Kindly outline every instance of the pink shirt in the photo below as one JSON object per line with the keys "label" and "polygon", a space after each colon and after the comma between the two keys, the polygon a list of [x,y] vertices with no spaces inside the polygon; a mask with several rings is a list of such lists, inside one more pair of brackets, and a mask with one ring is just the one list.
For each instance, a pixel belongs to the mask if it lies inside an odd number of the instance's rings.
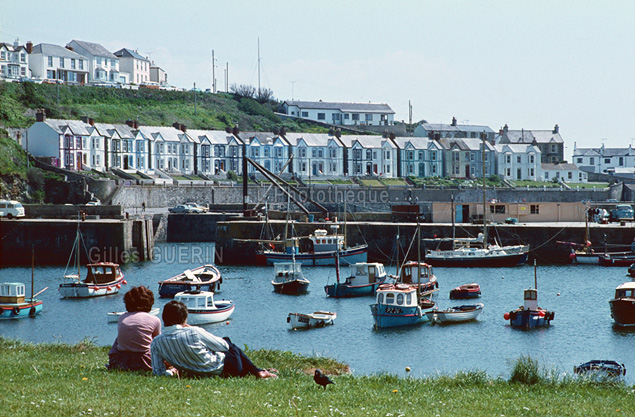
{"label": "pink shirt", "polygon": [[118,333],[117,342],[119,351],[144,352],[149,352],[151,343],[154,337],[158,336],[161,332],[161,321],[158,317],[145,312],[127,312],[120,317],[118,323]]}

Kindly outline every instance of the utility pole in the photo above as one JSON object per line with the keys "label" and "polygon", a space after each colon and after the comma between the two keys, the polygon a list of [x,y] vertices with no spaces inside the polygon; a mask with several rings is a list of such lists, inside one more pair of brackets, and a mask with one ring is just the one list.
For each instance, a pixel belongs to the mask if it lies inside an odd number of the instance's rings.
{"label": "utility pole", "polygon": [[259,37],[258,40],[258,96],[260,96],[261,87],[260,80],[260,54]]}
{"label": "utility pole", "polygon": [[215,65],[214,50],[212,50],[212,92],[215,93],[216,93],[216,88],[215,69]]}
{"label": "utility pole", "polygon": [[195,117],[197,114],[197,97],[196,84],[195,82],[193,83],[194,89],[194,95],[195,113]]}
{"label": "utility pole", "polygon": [[225,79],[225,88],[226,92],[229,92],[229,75],[228,62],[226,62]]}
{"label": "utility pole", "polygon": [[412,107],[410,99],[409,102],[409,124],[412,125]]}

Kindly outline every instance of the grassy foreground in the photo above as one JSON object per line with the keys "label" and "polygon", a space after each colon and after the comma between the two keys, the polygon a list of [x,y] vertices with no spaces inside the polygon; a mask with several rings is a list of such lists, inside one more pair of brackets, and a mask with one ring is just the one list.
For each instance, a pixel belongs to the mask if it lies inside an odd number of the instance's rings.
{"label": "grassy foreground", "polygon": [[[278,380],[234,379],[176,379],[132,373],[105,371],[108,348],[85,343],[75,345],[53,344],[27,344],[0,337],[0,393],[2,414],[8,416],[69,416],[73,415],[126,416],[435,416],[591,416],[635,416],[635,388],[622,384],[601,383],[551,377],[537,368],[530,358],[520,358],[509,381],[489,378],[483,372],[471,372],[425,379],[403,378],[391,375],[355,376],[346,373],[347,367],[327,358],[304,357],[286,352],[263,350],[247,350],[258,366],[277,368],[281,372]],[[316,385],[309,374],[316,366],[330,373],[335,383],[325,391]]]}

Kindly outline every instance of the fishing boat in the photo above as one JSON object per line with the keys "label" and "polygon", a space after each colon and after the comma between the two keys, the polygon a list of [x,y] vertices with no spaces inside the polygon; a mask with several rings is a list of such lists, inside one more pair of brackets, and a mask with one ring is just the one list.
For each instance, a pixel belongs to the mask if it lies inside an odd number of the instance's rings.
{"label": "fishing boat", "polygon": [[215,292],[219,291],[222,278],[220,271],[213,265],[209,264],[192,269],[188,269],[181,273],[171,278],[159,282],[159,296],[162,298],[173,298],[177,293],[182,292],[196,290]]}
{"label": "fishing boat", "polygon": [[[117,263],[109,262],[103,262],[93,263],[86,265],[86,277],[83,281],[81,280],[80,259],[80,251],[83,242],[83,238],[80,229],[80,224],[78,220],[76,236],[66,268],[63,278],[64,282],[59,286],[58,290],[61,296],[65,298],[87,298],[117,294],[123,285],[127,284],[123,273]],[[69,273],[69,268],[73,266],[73,272]]]}
{"label": "fishing boat", "polygon": [[428,319],[432,324],[437,323],[445,324],[446,323],[461,323],[476,320],[485,306],[481,303],[474,305],[466,305],[456,306],[443,310],[434,309],[434,310],[426,312]]}
{"label": "fishing boat", "polygon": [[313,328],[321,328],[329,325],[333,325],[337,315],[335,312],[321,311],[317,311],[309,314],[297,313],[290,313],[287,318],[287,321],[292,329],[297,329],[304,328],[308,329]]}
{"label": "fishing boat", "polygon": [[475,283],[468,283],[470,284],[465,284],[455,288],[450,291],[449,298],[452,299],[470,299],[477,298],[481,296],[481,289],[479,284]]}
{"label": "fishing boat", "polygon": [[395,278],[395,282],[409,285],[414,287],[419,286],[420,292],[426,292],[437,289],[439,284],[436,276],[433,272],[432,266],[424,262],[410,261],[406,261],[401,267],[397,275],[392,277]]}
{"label": "fishing boat", "polygon": [[339,277],[339,265],[336,263],[337,273],[337,282],[324,287],[327,296],[337,298],[365,296],[374,295],[378,287],[390,280],[391,283],[393,279],[388,277],[383,264],[379,263],[367,263],[363,262],[353,264],[349,266],[349,276],[341,283]]}
{"label": "fishing boat", "polygon": [[611,315],[615,323],[620,326],[635,326],[635,280],[634,280],[618,285],[615,291],[615,297],[609,301],[610,305]]}
{"label": "fishing boat", "polygon": [[536,264],[534,260],[535,288],[524,289],[524,304],[517,309],[504,314],[505,320],[509,320],[512,327],[524,329],[528,329],[549,326],[552,319],[554,319],[554,312],[538,307],[537,300],[537,285]]}
{"label": "fishing boat", "polygon": [[598,260],[598,264],[601,266],[613,266],[628,267],[634,263],[635,263],[635,252],[630,252],[626,253],[611,253],[603,254],[599,255]]}
{"label": "fishing boat", "polygon": [[35,294],[34,293],[34,253],[32,253],[31,295],[27,298],[25,292],[25,286],[23,283],[9,282],[0,283],[0,319],[14,319],[28,317],[34,317],[43,311],[43,301],[35,298],[49,287],[46,287]]}
{"label": "fishing boat", "polygon": [[274,292],[284,294],[299,294],[307,292],[310,282],[304,276],[301,268],[301,264],[293,262],[274,263],[274,278],[272,282]]}
{"label": "fishing boat", "polygon": [[[116,323],[122,315],[126,313],[127,312],[120,311],[122,312],[111,312],[107,313],[107,322],[110,323]],[[148,313],[155,316],[158,316],[160,312],[160,308],[154,308]]]}
{"label": "fishing boat", "polygon": [[188,316],[187,320],[188,324],[197,325],[225,321],[232,315],[235,306],[232,300],[214,300],[214,292],[193,290],[193,291],[178,292],[173,298],[185,304],[188,310]]}
{"label": "fishing boat", "polygon": [[620,377],[626,375],[626,370],[625,365],[612,360],[593,360],[574,367],[574,374],[583,375],[581,374],[591,375],[595,375],[603,377]]}

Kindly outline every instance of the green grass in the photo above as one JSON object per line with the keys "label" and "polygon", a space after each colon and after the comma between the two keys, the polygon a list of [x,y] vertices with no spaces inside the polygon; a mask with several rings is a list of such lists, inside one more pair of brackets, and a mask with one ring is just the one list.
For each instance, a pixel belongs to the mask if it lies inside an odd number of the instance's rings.
{"label": "green grass", "polygon": [[406,183],[403,179],[399,178],[382,178],[380,181],[382,184],[387,186],[392,185],[406,185]]}
{"label": "green grass", "polygon": [[383,187],[384,185],[379,180],[373,179],[359,179],[359,181],[360,185],[364,186],[375,187]]}
{"label": "green grass", "polygon": [[[357,376],[346,373],[347,367],[329,358],[299,356],[292,353],[266,350],[245,350],[258,366],[278,368],[281,376],[275,380],[258,380],[254,378],[218,379],[182,379],[152,376],[145,374],[105,371],[108,347],[97,347],[88,341],[75,345],[53,344],[33,345],[0,338],[0,392],[3,414],[17,417],[39,415],[192,416],[462,416],[472,416],[629,416],[635,414],[635,389],[625,385],[545,376],[539,372],[540,378],[510,382],[500,378],[492,379],[481,371],[469,371],[427,378],[400,377],[387,374]],[[330,374],[335,383],[324,390],[312,381],[312,372],[317,366]],[[528,368],[526,360],[518,366],[531,376],[538,364],[532,361]]]}

